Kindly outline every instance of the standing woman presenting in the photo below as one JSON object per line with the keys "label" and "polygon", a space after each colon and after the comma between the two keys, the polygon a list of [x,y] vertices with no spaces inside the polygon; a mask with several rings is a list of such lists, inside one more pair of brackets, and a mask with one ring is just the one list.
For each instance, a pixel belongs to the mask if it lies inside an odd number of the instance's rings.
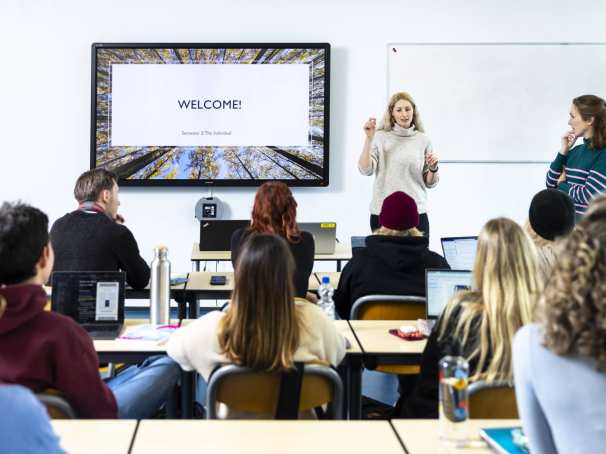
{"label": "standing woman presenting", "polygon": [[[574,203],[577,223],[585,212],[590,201],[599,194],[606,191],[606,102],[600,97],[593,95],[584,95],[573,99],[570,111],[568,125],[572,128],[561,137],[561,148],[555,159],[551,164],[546,177],[546,187],[551,188],[556,188],[570,196]],[[583,143],[572,148],[578,137],[583,137]]]}
{"label": "standing woman presenting", "polygon": [[427,188],[434,188],[439,181],[438,170],[438,157],[433,151],[430,140],[425,134],[416,105],[409,93],[399,92],[391,96],[382,122],[377,129],[375,119],[371,118],[363,125],[366,136],[363,149],[359,159],[358,166],[360,173],[367,176],[375,174],[373,193],[370,209],[371,213],[370,219],[371,231],[380,228],[378,217],[384,198],[394,192],[401,191],[411,196],[416,202],[420,216],[419,228],[428,238],[429,234],[429,223],[427,213]]}

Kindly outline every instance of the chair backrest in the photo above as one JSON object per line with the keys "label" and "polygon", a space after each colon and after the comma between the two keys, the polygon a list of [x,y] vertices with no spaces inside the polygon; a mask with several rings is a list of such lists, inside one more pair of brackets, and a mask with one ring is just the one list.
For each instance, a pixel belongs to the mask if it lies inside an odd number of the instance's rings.
{"label": "chair backrest", "polygon": [[477,419],[518,419],[517,407],[514,387],[510,383],[504,382],[490,382],[479,381],[471,384],[469,388],[469,406],[470,418]]}
{"label": "chair backrest", "polygon": [[[278,400],[281,377],[281,373],[260,372],[244,367],[233,365],[226,365],[216,370],[212,375],[208,384],[207,393],[207,419],[217,419],[217,404],[222,403],[228,406],[230,410],[269,415],[275,415]],[[344,399],[342,382],[336,371],[330,367],[310,364],[305,364],[299,404],[299,412],[310,410],[330,402],[331,414],[334,419],[342,419],[342,412]]]}
{"label": "chair backrest", "polygon": [[58,391],[50,389],[35,395],[38,399],[46,408],[50,418],[55,419],[76,419],[76,415],[75,412],[69,403],[62,397]]}
{"label": "chair backrest", "polygon": [[356,300],[353,305],[350,314],[350,319],[355,320],[411,320],[422,319],[426,317],[426,298],[418,296],[388,295],[367,295]]}

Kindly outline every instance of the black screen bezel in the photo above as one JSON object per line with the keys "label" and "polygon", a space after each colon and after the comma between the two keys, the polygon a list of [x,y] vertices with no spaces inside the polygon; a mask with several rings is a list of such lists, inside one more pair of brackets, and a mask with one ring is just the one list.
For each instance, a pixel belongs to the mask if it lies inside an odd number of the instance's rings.
{"label": "black screen bezel", "polygon": [[231,187],[256,187],[268,181],[281,181],[290,186],[311,187],[327,187],[329,183],[329,150],[330,136],[329,132],[330,106],[330,43],[324,43],[173,43],[93,43],[91,50],[92,54],[91,63],[91,106],[90,149],[90,169],[94,169],[96,165],[96,129],[97,117],[96,113],[97,49],[140,48],[148,48],[152,49],[163,48],[265,48],[322,49],[326,52],[324,81],[325,85],[324,94],[324,104],[325,108],[324,121],[323,171],[322,178],[317,180],[272,179],[226,180],[195,180],[129,179],[119,178],[119,186],[142,187],[201,187],[208,186]]}

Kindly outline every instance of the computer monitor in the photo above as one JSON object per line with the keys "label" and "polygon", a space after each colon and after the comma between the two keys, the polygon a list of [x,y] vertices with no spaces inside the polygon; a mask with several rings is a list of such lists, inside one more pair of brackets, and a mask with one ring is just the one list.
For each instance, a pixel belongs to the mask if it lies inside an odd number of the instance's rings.
{"label": "computer monitor", "polygon": [[472,270],[476,252],[478,236],[468,236],[466,237],[449,237],[441,238],[441,242],[444,256],[450,267],[457,270]]}
{"label": "computer monitor", "polygon": [[448,302],[456,292],[471,289],[472,275],[471,271],[460,270],[426,269],[426,284],[427,316],[428,319],[435,319],[439,317]]}

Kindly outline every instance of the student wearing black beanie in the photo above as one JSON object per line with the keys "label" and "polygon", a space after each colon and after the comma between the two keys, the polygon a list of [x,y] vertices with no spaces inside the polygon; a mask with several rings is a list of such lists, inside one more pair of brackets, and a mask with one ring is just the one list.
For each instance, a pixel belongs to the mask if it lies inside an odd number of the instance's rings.
{"label": "student wearing black beanie", "polygon": [[537,248],[539,273],[546,284],[556,260],[556,247],[558,239],[566,237],[573,229],[575,222],[575,211],[572,199],[566,194],[555,189],[545,189],[536,194],[531,201],[528,220],[526,224],[526,230]]}

